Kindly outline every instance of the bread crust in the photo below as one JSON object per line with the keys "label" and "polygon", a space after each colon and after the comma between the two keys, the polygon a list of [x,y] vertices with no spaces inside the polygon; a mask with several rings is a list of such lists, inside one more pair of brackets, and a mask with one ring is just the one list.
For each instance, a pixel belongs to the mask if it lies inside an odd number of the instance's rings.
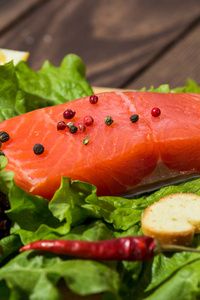
{"label": "bread crust", "polygon": [[[147,208],[143,214],[141,220],[143,233],[156,239],[163,244],[167,244],[186,245],[191,243],[193,239],[195,233],[200,232],[200,196],[190,193],[177,193],[166,196],[162,198],[157,202]],[[159,215],[159,211],[162,212],[162,216]],[[196,218],[195,212],[198,216]],[[163,211],[167,212],[163,214]],[[199,212],[199,218],[198,215],[198,210]]]}

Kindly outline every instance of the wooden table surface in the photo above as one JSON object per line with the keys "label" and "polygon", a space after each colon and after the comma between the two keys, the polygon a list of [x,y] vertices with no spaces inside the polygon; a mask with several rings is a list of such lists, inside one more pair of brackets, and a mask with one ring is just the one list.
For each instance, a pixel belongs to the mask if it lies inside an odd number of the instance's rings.
{"label": "wooden table surface", "polygon": [[30,52],[28,63],[34,70],[40,69],[43,63],[47,58],[53,64],[58,66],[65,55],[69,53],[74,53],[80,56],[86,64],[87,70],[87,78],[91,85],[122,88],[137,89],[168,83],[173,87],[184,85],[188,77],[192,78],[200,84],[200,4],[199,0],[167,0],[163,1],[157,0],[108,0],[26,0],[0,0],[0,47],[19,50],[25,50]]}
{"label": "wooden table surface", "polygon": [[[53,0],[0,0],[0,48],[28,51],[30,55],[28,62],[29,66],[35,70],[40,69],[44,61],[48,59],[54,66],[59,66],[63,57],[67,54],[74,53],[80,56],[86,64],[87,70],[87,78],[91,85],[98,86],[133,89],[148,88],[152,85],[156,87],[162,84],[169,83],[171,88],[184,85],[187,79],[192,78],[200,85],[200,0],[140,0]],[[70,293],[66,295],[66,299],[84,299],[84,297],[76,297]]]}

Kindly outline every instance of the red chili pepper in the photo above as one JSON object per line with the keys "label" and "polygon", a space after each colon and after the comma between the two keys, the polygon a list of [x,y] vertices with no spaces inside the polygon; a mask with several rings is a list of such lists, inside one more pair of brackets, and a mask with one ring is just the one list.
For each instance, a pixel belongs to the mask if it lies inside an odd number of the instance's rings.
{"label": "red chili pepper", "polygon": [[22,247],[19,251],[22,252],[28,250],[37,250],[47,252],[51,252],[56,254],[73,256],[79,258],[94,260],[112,260],[143,261],[150,260],[159,253],[166,252],[184,251],[200,253],[199,249],[192,248],[176,245],[163,245],[158,241],[148,236],[138,236],[134,237],[126,237],[113,239],[94,242],[81,241],[73,240],[45,240],[33,242]]}
{"label": "red chili pepper", "polygon": [[84,258],[94,260],[118,260],[141,261],[148,260],[152,259],[155,255],[154,250],[156,244],[153,238],[145,236],[139,236],[137,237],[127,237],[109,240],[100,241],[94,242],[81,241],[69,240],[49,240],[37,241],[24,246],[20,250],[20,252],[33,249],[43,251],[56,253],[57,254],[68,255],[80,258]]}

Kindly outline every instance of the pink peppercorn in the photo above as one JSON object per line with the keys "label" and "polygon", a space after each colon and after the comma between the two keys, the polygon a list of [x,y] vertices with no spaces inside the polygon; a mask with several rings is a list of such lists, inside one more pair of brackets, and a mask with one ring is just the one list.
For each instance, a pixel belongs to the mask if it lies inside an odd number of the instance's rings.
{"label": "pink peppercorn", "polygon": [[159,108],[155,107],[151,110],[151,114],[153,117],[157,117],[160,116],[161,112],[161,110]]}
{"label": "pink peppercorn", "polygon": [[66,109],[68,110],[64,111],[63,116],[65,119],[71,119],[75,116],[76,112],[71,110],[72,109]]}
{"label": "pink peppercorn", "polygon": [[83,120],[84,124],[87,126],[91,126],[93,124],[94,120],[91,116],[86,116]]}
{"label": "pink peppercorn", "polygon": [[77,127],[78,127],[78,129],[82,134],[86,129],[86,128],[85,124],[81,123],[79,123]]}
{"label": "pink peppercorn", "polygon": [[64,121],[60,121],[57,125],[57,130],[64,130],[67,126],[65,122]]}
{"label": "pink peppercorn", "polygon": [[91,95],[89,99],[90,103],[92,104],[96,104],[98,101],[98,97],[95,95]]}

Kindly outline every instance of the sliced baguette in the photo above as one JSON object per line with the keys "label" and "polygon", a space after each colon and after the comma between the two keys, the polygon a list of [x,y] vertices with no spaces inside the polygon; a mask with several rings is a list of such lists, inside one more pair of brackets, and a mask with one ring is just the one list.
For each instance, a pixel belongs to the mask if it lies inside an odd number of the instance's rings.
{"label": "sliced baguette", "polygon": [[110,87],[100,87],[92,86],[92,88],[94,92],[95,93],[110,92],[114,91],[125,92],[132,91],[132,92],[137,90],[127,89],[112,88]]}
{"label": "sliced baguette", "polygon": [[144,234],[152,237],[156,239],[163,244],[170,244],[185,245],[190,244],[192,240],[195,233],[200,233],[200,196],[190,193],[178,193],[166,196],[162,198],[157,202],[147,208],[144,213],[142,217],[142,229]]}

